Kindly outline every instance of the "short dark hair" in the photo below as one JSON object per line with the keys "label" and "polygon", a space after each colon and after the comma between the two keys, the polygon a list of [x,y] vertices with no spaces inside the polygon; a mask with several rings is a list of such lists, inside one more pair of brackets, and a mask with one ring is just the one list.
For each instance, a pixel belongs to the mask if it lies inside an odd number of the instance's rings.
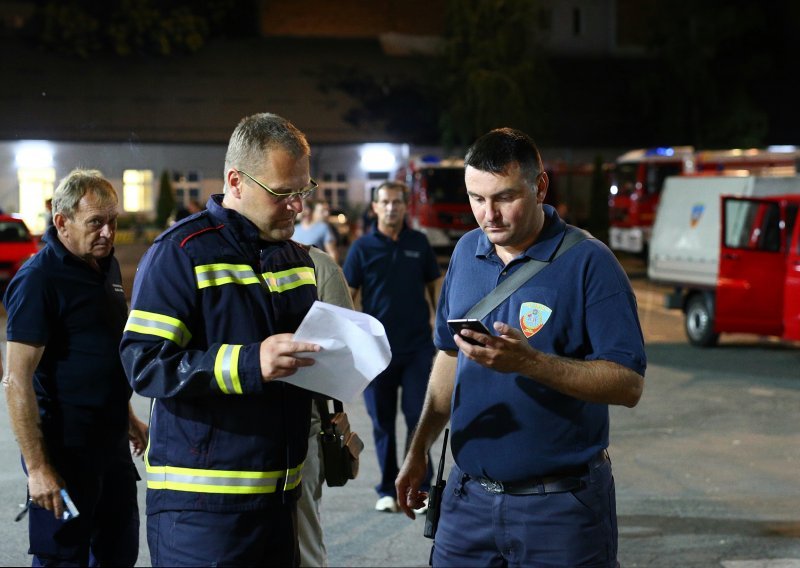
{"label": "short dark hair", "polygon": [[404,182],[396,180],[388,180],[383,182],[373,190],[372,195],[372,201],[377,203],[377,195],[380,190],[383,189],[398,191],[402,192],[404,202],[407,201],[408,191],[409,193],[408,186]]}
{"label": "short dark hair", "polygon": [[499,128],[491,131],[478,138],[468,151],[465,157],[465,167],[470,166],[478,170],[498,174],[504,173],[508,166],[513,163],[518,163],[524,176],[533,189],[536,184],[536,179],[544,170],[543,164],[540,153],[533,139],[523,132],[510,128]]}

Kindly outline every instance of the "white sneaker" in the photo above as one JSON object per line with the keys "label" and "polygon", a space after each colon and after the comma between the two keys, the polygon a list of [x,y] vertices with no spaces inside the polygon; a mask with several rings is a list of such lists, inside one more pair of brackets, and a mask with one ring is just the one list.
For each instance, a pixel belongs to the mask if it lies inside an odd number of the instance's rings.
{"label": "white sneaker", "polygon": [[419,509],[414,509],[413,512],[417,515],[421,515],[426,513],[428,509],[428,505],[429,501],[426,497],[423,504]]}
{"label": "white sneaker", "polygon": [[395,498],[390,496],[385,496],[378,499],[375,506],[376,511],[386,512],[390,512],[395,513],[399,511],[399,507]]}

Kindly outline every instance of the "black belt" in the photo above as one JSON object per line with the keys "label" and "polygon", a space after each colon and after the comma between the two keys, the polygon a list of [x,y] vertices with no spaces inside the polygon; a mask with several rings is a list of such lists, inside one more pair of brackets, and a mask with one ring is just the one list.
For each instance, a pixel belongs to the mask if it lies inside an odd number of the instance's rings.
{"label": "black belt", "polygon": [[551,493],[560,493],[573,491],[582,488],[584,484],[582,477],[588,474],[589,470],[609,460],[607,450],[602,450],[586,465],[554,474],[517,482],[501,482],[482,477],[475,478],[484,490],[493,494],[526,495],[539,495]]}

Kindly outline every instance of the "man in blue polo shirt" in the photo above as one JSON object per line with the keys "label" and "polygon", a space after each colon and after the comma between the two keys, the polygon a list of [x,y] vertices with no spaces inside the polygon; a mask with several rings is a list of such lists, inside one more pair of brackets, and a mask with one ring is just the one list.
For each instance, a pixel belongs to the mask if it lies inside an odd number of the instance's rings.
{"label": "man in blue polo shirt", "polygon": [[[137,473],[131,457],[129,439],[137,456],[145,450],[147,426],[135,417],[129,402],[131,392],[117,351],[128,312],[118,263],[113,255],[118,200],[112,185],[95,170],[75,170],[61,181],[52,200],[53,220],[44,237],[46,247],[21,268],[9,285],[3,301],[7,311],[7,368],[4,383],[11,424],[22,453],[28,480],[30,554],[34,555],[33,566],[134,566],[138,556],[139,518],[136,492]],[[66,507],[60,491],[66,488],[80,515],[66,520],[62,516]]]}
{"label": "man in blue polo shirt", "polygon": [[[399,388],[402,394],[400,402],[407,428],[406,449],[419,419],[434,353],[430,323],[431,310],[436,304],[436,285],[441,273],[433,251],[424,234],[405,225],[407,187],[400,182],[385,182],[375,190],[371,206],[378,219],[372,229],[352,244],[343,267],[354,301],[362,289],[362,310],[378,319],[385,327],[392,352],[392,360],[388,368],[371,382],[364,393],[365,403],[373,424],[373,433],[382,477],[376,488],[379,498],[375,507],[377,511],[398,512],[394,481],[398,472],[397,451],[395,428]],[[429,488],[432,471],[429,465],[422,481],[423,488]]]}
{"label": "man in blue polo shirt", "polygon": [[463,317],[470,308],[530,260],[551,261],[569,228],[544,201],[549,183],[537,147],[525,133],[510,129],[497,129],[478,139],[466,155],[465,178],[470,204],[480,227],[464,236],[455,248],[442,290],[436,318],[435,342],[439,350],[432,370],[424,412],[396,484],[402,510],[413,519],[412,509],[422,503],[427,452],[450,418],[452,432],[451,447],[455,462],[445,488],[432,556],[433,566],[616,566],[617,536],[614,486],[608,454],[610,403],[634,407],[642,394],[646,361],[634,294],[627,277],[608,248],[594,238],[580,242],[525,283],[483,319],[491,334],[465,330],[454,336],[446,321]]}

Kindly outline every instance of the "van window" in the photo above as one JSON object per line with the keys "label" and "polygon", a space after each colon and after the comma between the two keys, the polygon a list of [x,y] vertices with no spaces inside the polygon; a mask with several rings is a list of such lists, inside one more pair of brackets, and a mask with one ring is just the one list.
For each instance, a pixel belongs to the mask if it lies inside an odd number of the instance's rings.
{"label": "van window", "polygon": [[725,247],[775,252],[780,251],[780,212],[778,204],[759,201],[728,199],[725,203]]}
{"label": "van window", "polygon": [[[799,209],[797,204],[788,204],[786,211],[787,213],[785,226],[786,250],[789,251],[794,230],[798,217]],[[795,253],[800,253],[800,240],[798,240],[798,249]]]}

